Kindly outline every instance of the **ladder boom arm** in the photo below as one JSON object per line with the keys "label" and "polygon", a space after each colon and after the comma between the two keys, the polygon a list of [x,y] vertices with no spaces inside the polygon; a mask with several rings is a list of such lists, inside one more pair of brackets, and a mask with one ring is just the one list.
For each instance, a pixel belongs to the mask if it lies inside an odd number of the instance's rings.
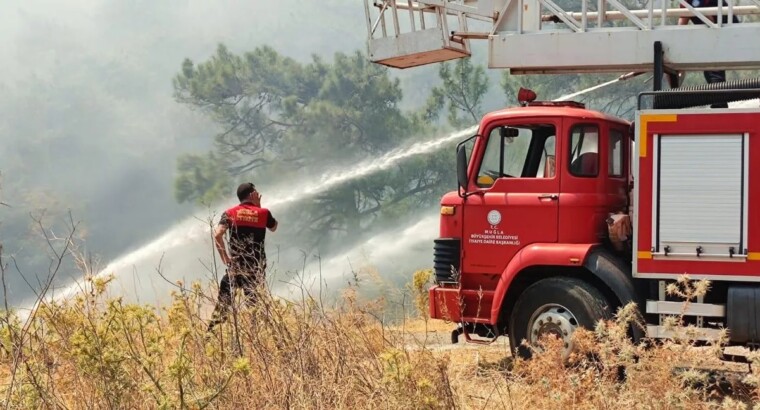
{"label": "ladder boom arm", "polygon": [[[660,41],[666,53],[668,67],[673,70],[760,69],[760,49],[754,40],[760,37],[760,22],[733,23],[735,18],[743,16],[760,16],[760,0],[749,0],[751,4],[738,6],[731,0],[721,7],[694,8],[684,0],[662,0],[656,8],[653,0],[649,0],[643,9],[629,9],[620,0],[582,0],[579,9],[566,10],[553,0],[365,0],[368,25],[368,50],[371,61],[394,67],[404,68],[471,56],[469,40],[488,40],[489,68],[508,68],[514,73],[619,72],[645,69],[652,66],[652,43]],[[488,23],[491,27],[488,32],[468,30],[469,20]],[[683,17],[692,17],[704,24],[678,25],[677,20]]]}

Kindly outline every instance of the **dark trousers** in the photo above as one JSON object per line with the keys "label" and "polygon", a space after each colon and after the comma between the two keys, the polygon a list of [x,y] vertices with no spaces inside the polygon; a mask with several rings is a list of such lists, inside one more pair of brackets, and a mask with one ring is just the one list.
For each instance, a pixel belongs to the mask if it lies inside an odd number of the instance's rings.
{"label": "dark trousers", "polygon": [[[726,82],[726,73],[723,69],[718,71],[705,71],[703,72],[705,80],[708,84]],[[728,103],[717,103],[711,105],[711,108],[728,108]],[[704,24],[701,20],[696,17],[692,17],[691,20],[693,24]],[[732,20],[735,24],[739,23],[739,19],[734,15]],[[726,24],[728,21],[728,17],[723,15],[723,24]],[[724,0],[723,5],[727,6]]]}
{"label": "dark trousers", "polygon": [[247,303],[251,304],[255,302],[256,291],[264,285],[264,268],[258,268],[247,271],[235,270],[231,276],[229,270],[221,279],[218,298],[213,315],[208,327],[209,331],[219,324],[226,320],[229,311],[232,305],[234,290],[239,288],[243,290]]}
{"label": "dark trousers", "polygon": [[[705,71],[703,72],[705,80],[708,84],[726,82],[726,73],[723,69],[719,71]],[[728,103],[716,103],[711,105],[711,108],[728,108]]]}

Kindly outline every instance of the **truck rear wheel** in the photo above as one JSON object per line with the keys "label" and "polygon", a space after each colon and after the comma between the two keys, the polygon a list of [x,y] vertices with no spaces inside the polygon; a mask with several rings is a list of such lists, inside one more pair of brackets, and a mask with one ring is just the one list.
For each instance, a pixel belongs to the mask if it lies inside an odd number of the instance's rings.
{"label": "truck rear wheel", "polygon": [[586,282],[575,278],[554,277],[541,280],[530,286],[520,295],[514,307],[510,318],[509,329],[510,347],[515,354],[525,358],[531,358],[531,349],[521,343],[525,339],[531,346],[537,346],[539,339],[546,335],[554,335],[564,342],[563,356],[567,357],[573,348],[571,338],[574,331],[579,327],[593,329],[597,322],[611,317],[608,302],[598,289]]}

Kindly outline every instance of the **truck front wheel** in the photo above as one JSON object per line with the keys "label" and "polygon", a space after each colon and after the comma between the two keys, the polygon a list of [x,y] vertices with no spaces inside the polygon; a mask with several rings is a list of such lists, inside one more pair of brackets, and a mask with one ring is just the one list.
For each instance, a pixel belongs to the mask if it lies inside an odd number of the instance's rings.
{"label": "truck front wheel", "polygon": [[537,346],[540,339],[546,335],[556,336],[564,342],[563,356],[566,358],[573,349],[572,334],[579,327],[593,329],[597,322],[611,317],[608,302],[598,289],[586,282],[575,278],[554,277],[541,280],[528,287],[519,297],[512,311],[509,326],[509,337],[511,350],[523,358],[531,358],[531,349],[521,343],[525,340],[532,346]]}

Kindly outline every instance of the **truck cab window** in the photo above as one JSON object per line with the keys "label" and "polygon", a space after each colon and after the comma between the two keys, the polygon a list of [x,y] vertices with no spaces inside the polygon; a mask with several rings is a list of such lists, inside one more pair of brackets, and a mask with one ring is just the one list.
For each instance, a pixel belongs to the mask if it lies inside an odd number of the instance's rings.
{"label": "truck cab window", "polygon": [[610,131],[608,158],[608,175],[612,177],[623,177],[624,152],[623,133],[619,130],[614,129]]}
{"label": "truck cab window", "polygon": [[598,176],[599,168],[599,130],[597,125],[579,125],[572,128],[569,161],[569,170],[572,175],[580,177],[594,177]]}
{"label": "truck cab window", "polygon": [[556,170],[555,151],[555,145],[556,137],[553,135],[547,137],[544,144],[543,151],[537,173],[537,178],[554,178]]}
{"label": "truck cab window", "polygon": [[483,156],[477,178],[477,185],[482,188],[489,187],[499,178],[553,178],[555,174],[554,168],[555,158],[555,126],[547,124],[524,125],[497,127],[491,130],[489,134],[486,149]]}
{"label": "truck cab window", "polygon": [[473,151],[476,139],[474,135],[464,143],[465,154],[467,159],[467,165],[469,166],[470,161],[472,161],[472,158],[471,158]]}

